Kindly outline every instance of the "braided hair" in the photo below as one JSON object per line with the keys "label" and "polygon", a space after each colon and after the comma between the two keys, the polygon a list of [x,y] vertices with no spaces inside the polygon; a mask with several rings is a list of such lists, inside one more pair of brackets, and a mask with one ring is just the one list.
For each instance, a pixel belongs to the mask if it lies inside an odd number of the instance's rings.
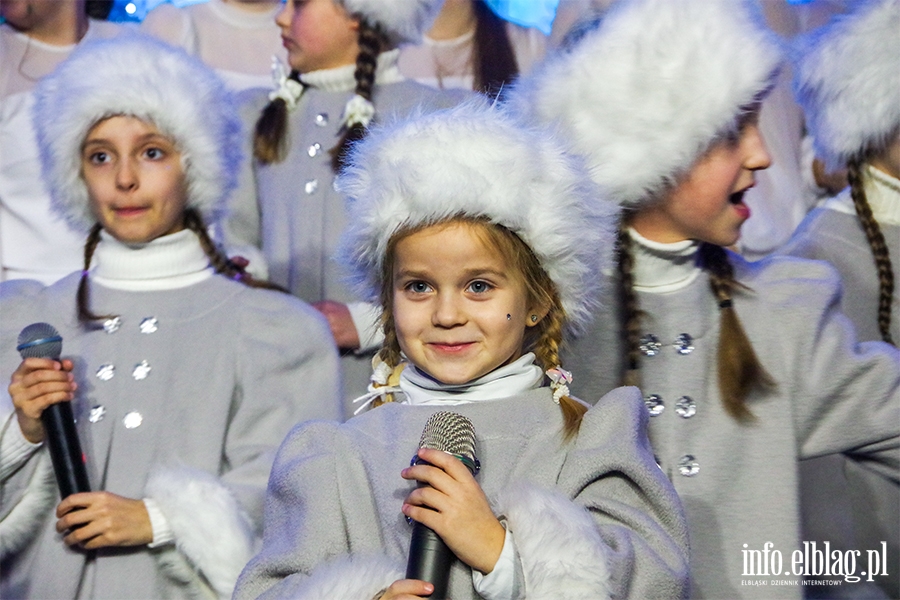
{"label": "braided hair", "polygon": [[[286,157],[289,145],[288,132],[288,109],[286,101],[279,96],[267,103],[256,124],[253,145],[253,153],[255,158],[265,165],[282,161]],[[354,73],[356,84],[354,93],[372,102],[377,66],[377,59],[380,52],[388,46],[387,36],[380,25],[369,23],[365,18],[359,18],[358,42],[360,50],[356,62],[356,69]],[[329,152],[332,158],[332,168],[337,174],[345,164],[351,144],[365,137],[366,127],[360,123],[356,123],[341,130],[341,139]],[[294,69],[289,75],[289,79],[300,82],[300,73]]]}
{"label": "braided hair", "polygon": [[[698,253],[698,263],[709,275],[711,291],[719,306],[720,328],[717,352],[718,385],[724,408],[729,415],[741,422],[753,421],[754,417],[746,404],[747,396],[755,389],[768,389],[776,384],[761,364],[741,324],[732,302],[733,291],[743,287],[734,277],[734,270],[723,247],[705,242],[700,245]],[[624,225],[620,227],[618,249],[619,293],[622,310],[622,336],[626,357],[626,364],[623,379],[623,385],[640,385],[639,367],[640,322],[641,314],[633,287],[633,258],[630,235]]]}
{"label": "braided hair", "polygon": [[848,162],[848,181],[850,185],[851,197],[861,225],[871,249],[879,281],[878,325],[883,341],[896,346],[890,332],[891,308],[894,289],[894,277],[891,260],[884,236],[878,223],[874,216],[867,200],[861,175],[863,167],[860,159],[855,159]]}
{"label": "braided hair", "polygon": [[[202,217],[196,209],[189,208],[184,211],[184,227],[194,232],[197,236],[201,246],[216,272],[250,287],[274,290],[287,293],[285,289],[273,283],[253,279],[251,275],[245,271],[243,266],[228,258],[213,241],[208,233]],[[88,274],[93,255],[101,238],[102,227],[98,222],[91,229],[84,247],[84,261],[82,273],[77,292],[77,311],[79,322],[86,324],[115,317],[113,315],[96,315],[90,309],[90,294]]]}
{"label": "braided hair", "polygon": [[[385,339],[377,357],[391,368],[399,367],[402,357],[393,317],[393,270],[396,245],[403,239],[430,226],[464,223],[477,227],[477,231],[484,236],[485,243],[502,254],[511,268],[518,270],[524,279],[529,306],[549,307],[548,312],[534,327],[527,328],[522,351],[533,351],[537,362],[544,371],[560,365],[559,353],[566,317],[556,287],[529,246],[517,235],[503,226],[491,223],[481,218],[460,215],[437,223],[425,223],[417,226],[404,228],[394,234],[388,242],[385,259],[382,266],[380,299],[383,310],[381,320]],[[584,405],[568,396],[561,396],[559,402],[564,421],[563,438],[568,441],[578,432],[583,417],[587,410]],[[376,399],[372,406],[377,406],[383,403]]]}

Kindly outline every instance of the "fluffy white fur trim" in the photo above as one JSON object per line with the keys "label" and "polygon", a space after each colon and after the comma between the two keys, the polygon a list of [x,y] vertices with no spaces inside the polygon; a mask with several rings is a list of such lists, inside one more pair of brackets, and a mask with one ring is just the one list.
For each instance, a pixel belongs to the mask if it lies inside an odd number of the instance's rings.
{"label": "fluffy white fur trim", "polygon": [[443,0],[340,0],[349,13],[365,17],[371,23],[380,24],[388,36],[392,44],[407,43],[419,44],[423,35],[431,26],[443,4]]}
{"label": "fluffy white fur trim", "polygon": [[87,230],[96,220],[91,213],[87,189],[81,175],[81,147],[87,133],[99,120],[116,115],[133,116],[152,123],[173,140],[181,153],[188,187],[188,206],[198,209],[208,221],[216,220],[224,210],[226,194],[235,186],[242,145],[241,124],[231,95],[219,78],[200,61],[181,50],[145,36],[124,34],[116,38],[89,42],[78,47],[57,69],[38,84],[33,118],[41,155],[43,173],[51,194],[54,208],[76,227]]}
{"label": "fluffy white fur trim", "polygon": [[900,0],[876,0],[864,3],[852,13],[838,17],[828,25],[799,40],[796,48],[795,91],[805,113],[817,153],[831,169],[846,166],[848,160],[868,149],[882,149],[900,130],[900,43]]}
{"label": "fluffy white fur trim", "polygon": [[522,564],[527,596],[530,600],[559,599],[561,589],[565,589],[566,600],[601,600],[613,596],[610,587],[607,548],[599,533],[597,526],[586,510],[576,505],[557,492],[542,489],[530,484],[519,482],[508,487],[497,500],[496,507],[506,519]]}
{"label": "fluffy white fur trim", "polygon": [[299,600],[348,599],[368,600],[397,580],[404,578],[405,566],[397,564],[386,557],[372,556],[351,556],[347,555],[320,565],[313,570],[310,576],[297,586],[280,594],[284,598],[289,590],[289,597]]}
{"label": "fluffy white fur trim", "polygon": [[595,29],[585,34],[572,48],[553,57],[511,90],[509,101],[514,110],[539,123],[555,127],[574,152],[585,157],[593,178],[622,204],[634,207],[653,198],[685,173],[719,136],[734,129],[742,109],[760,98],[770,87],[781,61],[781,52],[773,37],[759,22],[758,10],[743,0],[618,0]]}
{"label": "fluffy white fur trim", "polygon": [[459,215],[482,216],[515,232],[533,251],[556,286],[571,325],[576,328],[592,314],[602,270],[611,265],[618,209],[615,204],[605,201],[576,162],[566,156],[551,135],[524,127],[502,110],[477,97],[454,108],[417,117],[372,131],[354,150],[350,164],[338,180],[339,190],[348,198],[351,225],[345,233],[340,258],[353,272],[353,278],[360,292],[376,302],[382,285],[381,272],[389,239],[400,226],[439,223]]}
{"label": "fluffy white fur trim", "polygon": [[249,519],[232,494],[217,478],[203,471],[181,467],[155,471],[148,481],[144,494],[156,502],[168,521],[174,535],[177,547],[201,573],[220,597],[230,598],[240,572],[253,555],[256,539]]}
{"label": "fluffy white fur trim", "polygon": [[0,558],[4,558],[18,552],[36,538],[40,529],[53,514],[56,504],[60,501],[55,477],[49,452],[43,447],[33,459],[38,461],[34,471],[19,501],[0,522]]}

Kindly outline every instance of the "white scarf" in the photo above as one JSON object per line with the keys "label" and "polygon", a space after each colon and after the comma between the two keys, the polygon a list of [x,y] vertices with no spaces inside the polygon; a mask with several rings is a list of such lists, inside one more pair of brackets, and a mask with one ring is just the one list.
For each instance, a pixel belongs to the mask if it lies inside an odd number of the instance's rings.
{"label": "white scarf", "polygon": [[401,374],[398,386],[385,386],[391,370],[385,363],[380,363],[376,369],[367,393],[354,400],[354,403],[362,403],[353,413],[358,414],[364,410],[376,399],[389,394],[403,394],[402,403],[413,405],[456,405],[479,401],[488,401],[510,397],[526,391],[540,387],[545,373],[534,363],[534,353],[528,353],[513,362],[497,369],[478,379],[464,384],[445,384],[437,381],[423,373],[412,364],[408,364]]}
{"label": "white scarf", "polygon": [[400,390],[405,396],[404,403],[412,405],[454,405],[480,401],[495,400],[514,396],[526,391],[540,387],[545,373],[534,362],[534,353],[528,353],[511,363],[496,369],[476,380],[462,384],[444,384],[425,374],[413,365],[409,365],[401,374],[399,384]]}

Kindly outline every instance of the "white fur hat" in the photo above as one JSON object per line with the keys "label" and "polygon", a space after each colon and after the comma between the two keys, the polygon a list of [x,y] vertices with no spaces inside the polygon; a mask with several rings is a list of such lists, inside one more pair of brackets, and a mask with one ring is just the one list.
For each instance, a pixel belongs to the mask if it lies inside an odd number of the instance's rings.
{"label": "white fur hat", "polygon": [[241,124],[231,95],[217,76],[206,66],[181,50],[144,36],[124,35],[112,39],[89,42],[80,46],[37,86],[33,118],[41,155],[43,173],[52,197],[53,207],[75,227],[86,229],[97,222],[90,209],[87,187],[81,176],[81,147],[89,130],[102,119],[117,115],[133,116],[152,123],[165,135],[171,138],[181,153],[188,187],[188,207],[197,208],[209,222],[221,216],[227,193],[235,186],[242,145]]}
{"label": "white fur hat", "polygon": [[758,11],[743,0],[618,0],[593,31],[586,33],[571,49],[552,57],[511,91],[509,99],[512,109],[532,121],[554,127],[573,152],[584,157],[594,180],[608,191],[618,203],[632,207],[648,201],[689,170],[698,157],[722,134],[733,130],[743,109],[757,100],[770,88],[781,61],[781,53],[771,34],[760,25]]}
{"label": "white fur hat", "polygon": [[339,0],[350,14],[364,17],[372,24],[379,23],[393,44],[406,43],[417,44],[421,42],[423,34],[429,29],[441,8],[444,0]]}
{"label": "white fur hat", "polygon": [[798,99],[804,110],[817,153],[833,169],[846,166],[848,160],[870,149],[880,149],[900,128],[900,0],[876,0],[862,4],[854,13],[839,17],[828,25],[800,40],[797,44],[795,86]]}
{"label": "white fur hat", "polygon": [[573,158],[567,155],[552,136],[517,123],[508,113],[477,97],[454,108],[375,129],[354,148],[348,167],[338,179],[338,189],[347,197],[351,224],[344,236],[340,258],[350,269],[359,292],[376,300],[382,285],[381,272],[389,239],[399,227],[440,222],[461,214],[484,217],[513,231],[530,247],[557,288],[570,325],[574,330],[584,323],[595,306],[602,270],[611,266],[618,206],[602,200],[599,192]]}

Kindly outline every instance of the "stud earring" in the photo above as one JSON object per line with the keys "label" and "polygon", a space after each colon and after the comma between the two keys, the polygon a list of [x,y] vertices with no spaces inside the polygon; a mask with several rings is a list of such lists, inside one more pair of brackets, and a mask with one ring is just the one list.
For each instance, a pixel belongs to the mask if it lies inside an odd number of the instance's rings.
{"label": "stud earring", "polygon": [[507,314],[506,317],[507,321],[510,321],[511,319],[511,314]]}
{"label": "stud earring", "polygon": [[536,315],[531,315],[531,321],[532,323],[536,323],[538,320],[538,316]]}

